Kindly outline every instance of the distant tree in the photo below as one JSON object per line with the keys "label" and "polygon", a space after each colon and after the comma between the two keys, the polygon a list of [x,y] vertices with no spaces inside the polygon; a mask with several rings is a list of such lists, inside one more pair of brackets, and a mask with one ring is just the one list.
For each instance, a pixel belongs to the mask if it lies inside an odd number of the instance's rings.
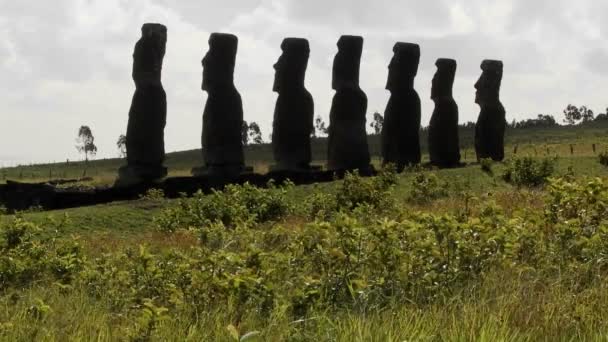
{"label": "distant tree", "polygon": [[584,123],[593,121],[595,116],[593,111],[585,106],[578,108],[576,106],[569,104],[563,112],[565,117],[564,122],[570,125],[575,125],[579,123]]}
{"label": "distant tree", "polygon": [[119,151],[120,157],[124,158],[127,156],[126,141],[126,136],[127,135],[121,134],[118,139],[116,144]]}
{"label": "distant tree", "polygon": [[244,120],[243,120],[241,133],[241,137],[243,146],[247,146],[249,142],[249,127],[248,123]]}
{"label": "distant tree", "polygon": [[262,134],[261,130],[259,126],[256,122],[251,122],[248,127],[248,133],[250,141],[254,144],[262,144],[263,142]]}
{"label": "distant tree", "polygon": [[322,135],[326,135],[329,133],[326,125],[322,118],[319,116],[316,117],[313,132],[313,137],[321,136]]}
{"label": "distant tree", "polygon": [[468,129],[473,128],[475,128],[476,124],[475,122],[469,121],[465,123],[459,125],[460,128]]}
{"label": "distant tree", "polygon": [[523,120],[518,122],[514,122],[511,126],[513,128],[532,128],[551,127],[558,126],[557,122],[553,116],[551,115],[538,114],[536,118]]}
{"label": "distant tree", "polygon": [[569,104],[565,110],[563,111],[564,115],[564,122],[569,125],[574,125],[583,118],[579,110],[576,106]]}
{"label": "distant tree", "polygon": [[370,128],[371,126],[374,130],[374,134],[376,135],[380,135],[381,134],[384,122],[384,118],[379,112],[375,112],[373,115],[373,120],[370,124]]}
{"label": "distant tree", "polygon": [[90,156],[95,156],[97,152],[97,148],[94,142],[94,137],[91,130],[88,126],[81,126],[78,132],[77,143],[76,147],[79,152],[85,154],[85,161],[88,162]]}
{"label": "distant tree", "polygon": [[595,117],[593,110],[589,109],[585,106],[583,106],[579,108],[580,113],[581,113],[582,121],[583,123],[592,122],[594,119],[594,115]]}
{"label": "distant tree", "polygon": [[594,121],[608,121],[608,107],[606,110],[606,113],[602,113],[597,115]]}

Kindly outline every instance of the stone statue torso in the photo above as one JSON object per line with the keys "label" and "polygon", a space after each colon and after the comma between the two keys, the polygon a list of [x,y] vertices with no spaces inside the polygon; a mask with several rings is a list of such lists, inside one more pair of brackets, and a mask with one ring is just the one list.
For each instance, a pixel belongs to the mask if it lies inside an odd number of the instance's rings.
{"label": "stone statue torso", "polygon": [[243,113],[241,96],[235,87],[226,87],[219,89],[213,89],[208,92],[208,98],[205,107],[203,117],[203,127],[202,142],[204,159],[206,166],[231,164],[244,165],[244,156],[242,138],[241,134],[243,121]]}
{"label": "stone statue torso", "polygon": [[359,87],[347,87],[338,89],[333,99],[330,115],[330,121],[328,145],[328,169],[341,170],[361,168],[368,168],[370,161],[367,138],[366,126],[367,97]]}
{"label": "stone statue torso", "polygon": [[458,123],[459,117],[457,105],[453,98],[444,98],[435,100],[435,108],[430,121],[429,130],[429,153],[432,164],[440,166],[455,166],[460,163],[460,153]]}
{"label": "stone statue torso", "polygon": [[311,149],[310,136],[313,129],[314,103],[311,94],[304,88],[289,90],[284,90],[280,92],[277,100],[274,114],[272,143],[273,147],[274,158],[278,165],[307,167],[311,161]]}
{"label": "stone statue torso", "polygon": [[400,168],[405,165],[413,164],[417,164],[421,161],[419,134],[421,119],[421,106],[420,99],[417,93],[414,89],[408,89],[398,93],[392,93],[386,108],[382,133],[382,153],[385,163],[395,163]]}

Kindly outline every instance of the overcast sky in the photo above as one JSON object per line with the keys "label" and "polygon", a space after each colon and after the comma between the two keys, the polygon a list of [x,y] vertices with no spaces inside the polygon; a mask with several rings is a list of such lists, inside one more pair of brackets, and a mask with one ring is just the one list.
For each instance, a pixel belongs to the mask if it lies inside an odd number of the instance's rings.
{"label": "overcast sky", "polygon": [[272,92],[273,64],[280,54],[280,42],[287,36],[308,38],[311,45],[311,56],[306,83],[315,100],[316,114],[327,120],[332,96],[331,67],[337,40],[341,34],[357,34],[365,37],[360,84],[369,97],[368,118],[376,111],[384,112],[389,93],[384,89],[393,45],[396,41],[419,43],[422,55],[416,88],[422,100],[422,123],[427,125],[434,106],[429,99],[435,59],[442,57],[458,60],[454,96],[460,108],[460,122],[475,121],[480,110],[474,103],[474,84],[480,73],[481,59],[502,59],[505,65],[501,97],[509,120],[534,116],[540,112],[559,116],[568,103],[591,106],[596,112],[603,112],[608,105],[607,91],[608,71],[608,2],[591,0],[506,0],[502,1],[476,0],[221,0],[0,0],[0,166],[18,162],[74,160],[80,158],[74,146],[78,127],[87,124],[93,130],[101,157],[117,157],[116,140],[126,129],[129,108],[134,88],[131,76],[133,46],[139,38],[141,25],[146,22],[159,22],[168,26],[168,41],[163,73],[163,82],[168,98],[168,116],[165,137],[167,151],[199,148],[205,95],[201,90],[201,60],[208,47],[207,42],[210,32],[231,32],[240,37],[235,82],[243,98],[245,120],[259,122],[266,140],[270,132],[276,94]]}

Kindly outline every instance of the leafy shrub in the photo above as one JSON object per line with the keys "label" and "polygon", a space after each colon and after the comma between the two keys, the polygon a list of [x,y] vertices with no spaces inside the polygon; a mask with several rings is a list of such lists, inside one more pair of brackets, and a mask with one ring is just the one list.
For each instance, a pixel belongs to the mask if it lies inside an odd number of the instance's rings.
{"label": "leafy shrub", "polygon": [[70,283],[80,270],[84,262],[80,246],[75,240],[40,240],[41,227],[18,216],[0,225],[0,290],[16,286],[25,286],[37,280],[47,277],[65,283]]}
{"label": "leafy shrub", "polygon": [[493,165],[493,160],[490,158],[484,158],[480,160],[480,166],[482,171],[488,174],[492,175],[493,173],[492,167]]}
{"label": "leafy shrub", "polygon": [[392,191],[397,182],[397,174],[394,167],[389,166],[384,168],[374,177],[362,177],[356,172],[347,172],[343,180],[340,184],[335,194],[330,194],[321,192],[317,192],[307,198],[305,202],[306,214],[310,217],[327,219],[339,211],[352,211],[358,209],[364,209],[374,211],[387,211],[394,208],[395,202],[392,195]]}
{"label": "leafy shrub", "polygon": [[554,224],[562,222],[573,225],[580,225],[584,227],[588,230],[594,230],[602,224],[608,224],[608,184],[600,178],[595,178],[591,179],[584,179],[580,182],[570,181],[563,179],[552,179],[549,184],[546,215],[550,222]]}
{"label": "leafy shrub", "polygon": [[599,154],[599,161],[601,165],[608,166],[608,151],[606,151]]}
{"label": "leafy shrub", "polygon": [[161,189],[149,189],[145,194],[140,196],[141,201],[142,200],[155,201],[159,201],[164,199],[165,198],[165,194],[163,190]]}
{"label": "leafy shrub", "polygon": [[531,157],[523,157],[514,159],[506,163],[506,167],[502,176],[505,181],[518,186],[533,187],[537,187],[545,184],[550,176],[555,172],[555,159],[544,159],[538,160]]}
{"label": "leafy shrub", "polygon": [[313,194],[306,198],[304,205],[305,207],[305,214],[309,217],[313,219],[320,219],[327,220],[335,213],[338,208],[337,200],[335,195],[321,191],[314,191]]}
{"label": "leafy shrub", "polygon": [[446,183],[439,180],[435,173],[425,173],[421,172],[414,175],[409,192],[408,201],[421,204],[428,203],[434,200],[448,195],[448,188]]}
{"label": "leafy shrub", "polygon": [[181,228],[201,228],[219,222],[230,229],[240,225],[248,225],[278,220],[284,217],[293,211],[294,207],[286,195],[287,190],[292,187],[292,182],[279,187],[270,182],[267,188],[259,188],[247,183],[243,185],[229,185],[222,191],[214,191],[208,195],[199,192],[189,199],[181,199],[178,205],[164,210],[159,216],[155,217],[155,221],[159,229],[163,231],[172,232]]}

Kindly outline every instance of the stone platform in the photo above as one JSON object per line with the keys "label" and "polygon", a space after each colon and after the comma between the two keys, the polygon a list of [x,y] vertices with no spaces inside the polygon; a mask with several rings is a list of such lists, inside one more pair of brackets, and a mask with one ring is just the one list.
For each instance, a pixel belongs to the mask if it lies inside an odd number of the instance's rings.
{"label": "stone platform", "polygon": [[[46,183],[22,183],[10,181],[0,187],[0,205],[12,212],[25,210],[36,207],[42,210],[56,210],[89,206],[121,201],[135,200],[151,189],[162,189],[167,198],[179,198],[183,194],[192,195],[200,190],[207,193],[214,189],[222,189],[229,184],[240,184],[249,183],[256,186],[263,187],[267,185],[270,180],[274,180],[275,184],[280,184],[288,180],[297,185],[331,182],[344,176],[345,171],[323,171],[314,169],[309,171],[276,171],[263,175],[251,173],[242,174],[231,181],[227,181],[210,177],[180,177],[168,178],[161,182],[154,182],[125,186],[100,187],[88,189],[70,188],[59,188],[54,185]],[[373,167],[359,172],[363,176],[374,176],[376,172]]]}

